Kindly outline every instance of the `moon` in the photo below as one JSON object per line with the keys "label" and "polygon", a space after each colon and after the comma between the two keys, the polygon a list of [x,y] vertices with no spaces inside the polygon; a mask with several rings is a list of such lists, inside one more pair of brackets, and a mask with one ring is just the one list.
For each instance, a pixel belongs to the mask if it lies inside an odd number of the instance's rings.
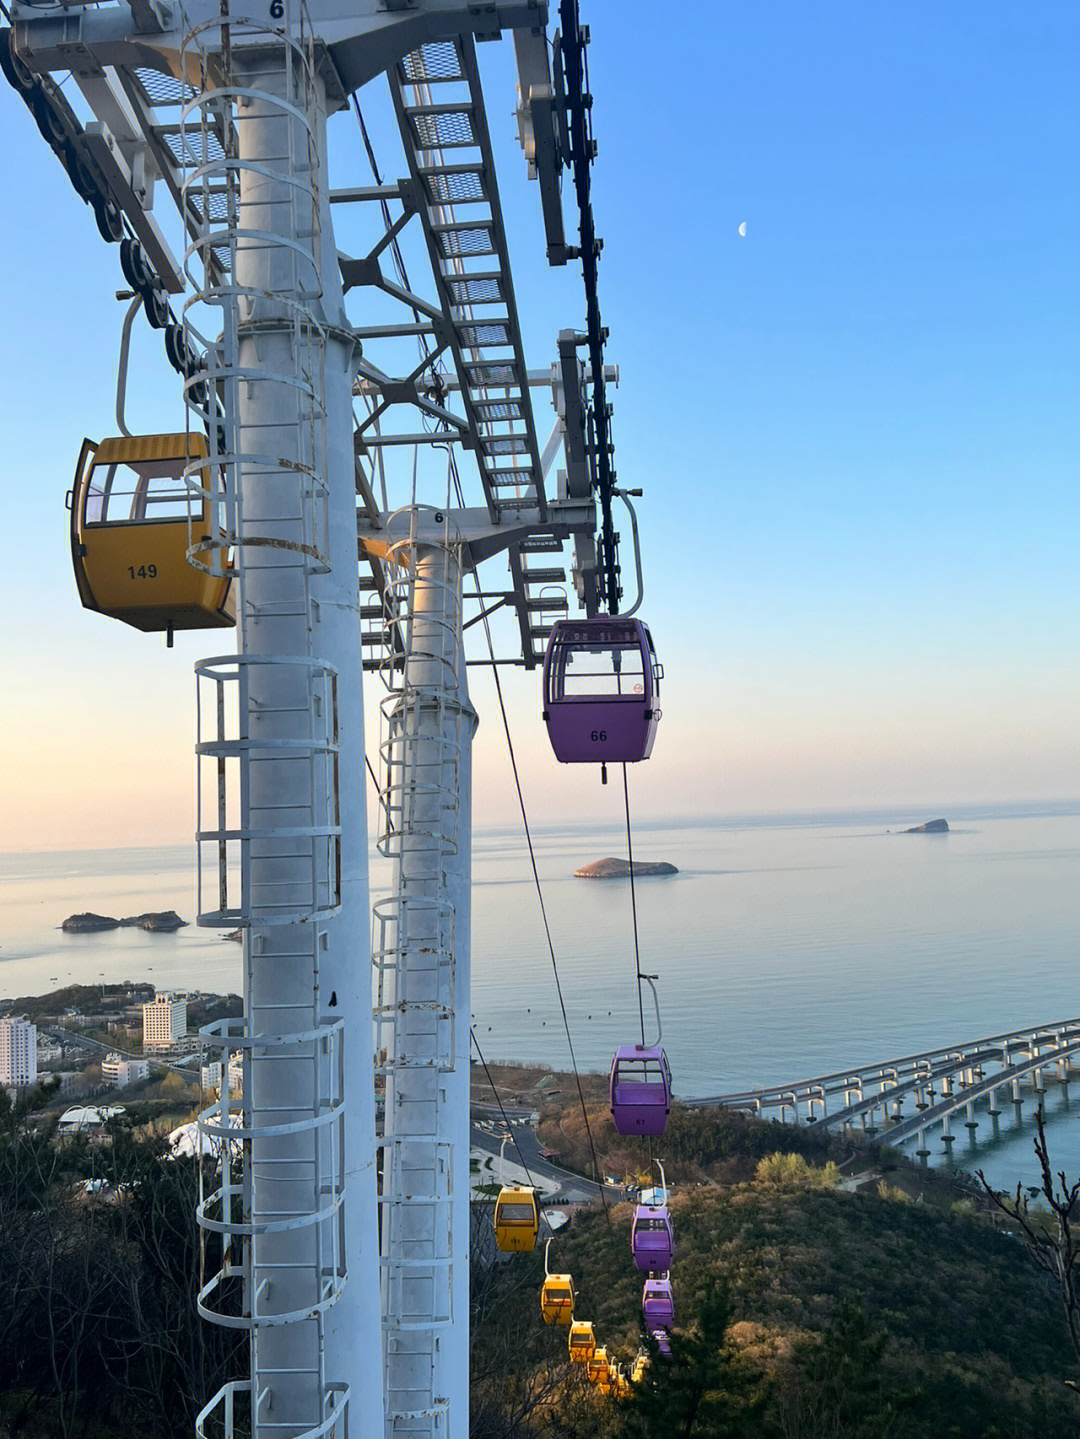
{"label": "moon", "polygon": [[746,222],[741,222],[738,228],[738,233],[740,236],[745,237],[747,233],[747,227]]}

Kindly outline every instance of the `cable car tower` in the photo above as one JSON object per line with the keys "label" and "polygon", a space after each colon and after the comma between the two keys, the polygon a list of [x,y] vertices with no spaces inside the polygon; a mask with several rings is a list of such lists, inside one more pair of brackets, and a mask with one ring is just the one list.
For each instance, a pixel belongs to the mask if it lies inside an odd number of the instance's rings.
{"label": "cable car tower", "polygon": [[[463,628],[500,607],[514,614],[515,644],[503,661],[535,668],[565,598],[563,545],[571,544],[576,596],[588,616],[619,610],[607,406],[587,174],[592,152],[576,0],[562,0],[562,45],[551,48],[545,0],[352,0],[121,0],[87,4],[14,3],[11,30],[0,33],[3,66],[108,242],[121,242],[125,271],[183,384],[188,436],[175,457],[190,499],[186,562],[232,588],[238,648],[198,663],[200,924],[243,929],[245,1016],[206,1033],[224,1074],[239,1056],[243,1088],[222,1093],[199,1122],[227,1157],[205,1180],[198,1215],[209,1260],[198,1298],[205,1317],[250,1335],[250,1368],[205,1399],[199,1434],[281,1439],[367,1433],[383,1413],[386,1435],[462,1439],[468,1434],[470,747],[477,719],[469,698]],[[527,369],[475,47],[512,31],[518,71],[518,134],[540,191],[548,262],[582,257],[589,296],[587,333],[561,330],[551,368]],[[385,76],[405,157],[404,175],[330,187],[327,119]],[[380,850],[394,863],[392,893],[368,910],[362,670],[381,686]],[[582,215],[580,248],[566,244],[560,186],[571,169]],[[549,386],[558,412],[551,438],[541,447],[528,391]],[[343,254],[335,239],[335,210],[374,232],[362,254]],[[421,236],[429,277],[412,287],[398,241],[407,232]],[[476,568],[505,554],[509,574],[501,589],[480,588]],[[385,1091],[385,1132],[377,1140],[371,1054]],[[448,474],[436,485],[416,456],[445,450]],[[129,614],[126,597],[96,607]],[[468,450],[476,476],[457,471]]]}

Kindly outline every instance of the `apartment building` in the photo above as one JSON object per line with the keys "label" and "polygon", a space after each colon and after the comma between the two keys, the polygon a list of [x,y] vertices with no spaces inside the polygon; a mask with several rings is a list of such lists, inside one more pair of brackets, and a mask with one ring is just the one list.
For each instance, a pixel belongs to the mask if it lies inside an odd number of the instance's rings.
{"label": "apartment building", "polygon": [[23,1018],[6,1017],[0,1020],[0,1084],[19,1086],[37,1083],[37,1026]]}

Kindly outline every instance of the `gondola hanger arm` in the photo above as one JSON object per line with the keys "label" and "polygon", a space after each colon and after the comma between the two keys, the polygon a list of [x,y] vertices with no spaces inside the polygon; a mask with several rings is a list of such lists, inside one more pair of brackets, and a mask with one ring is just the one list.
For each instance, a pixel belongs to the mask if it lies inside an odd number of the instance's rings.
{"label": "gondola hanger arm", "polygon": [[641,489],[628,490],[613,487],[612,494],[620,498],[626,507],[630,516],[634,550],[637,590],[637,596],[632,606],[620,612],[623,617],[633,616],[640,607],[644,597],[643,571],[640,541],[636,513],[630,502],[630,497],[640,497],[642,493]]}
{"label": "gondola hanger arm", "polygon": [[130,438],[132,433],[126,424],[126,388],[131,335],[135,317],[143,303],[142,294],[133,295],[128,291],[122,291],[117,293],[117,298],[131,300],[123,322],[118,363],[116,402],[116,419],[119,433],[125,437]]}
{"label": "gondola hanger arm", "polygon": [[639,982],[643,982],[648,984],[652,993],[657,1025],[657,1036],[651,1047],[659,1047],[662,1042],[662,1029],[657,990],[655,981],[659,976],[643,974],[639,972],[638,977]]}
{"label": "gondola hanger arm", "polygon": [[666,1204],[668,1196],[668,1191],[666,1181],[666,1177],[661,1159],[655,1158],[653,1161],[660,1173],[662,1198],[662,1203]]}

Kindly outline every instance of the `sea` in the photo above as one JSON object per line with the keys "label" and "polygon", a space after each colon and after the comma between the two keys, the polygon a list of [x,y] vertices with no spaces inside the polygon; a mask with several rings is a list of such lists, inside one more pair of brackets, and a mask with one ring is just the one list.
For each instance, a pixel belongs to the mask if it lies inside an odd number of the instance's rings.
{"label": "sea", "polygon": [[[641,971],[656,976],[660,1024],[678,1096],[704,1096],[803,1078],[1080,1015],[1080,800],[1053,804],[968,806],[948,810],[948,834],[905,834],[903,830],[939,815],[903,809],[658,821],[634,825],[635,859],[669,861],[679,873],[639,879],[635,886]],[[194,920],[194,877],[190,848],[0,854],[0,998],[42,993],[64,985],[146,980],[161,987],[240,992],[241,947],[196,924],[168,936],[129,928],[88,935],[63,934],[58,925],[70,913],[90,910],[115,916],[171,908]],[[532,834],[547,921],[577,1064],[583,1069],[606,1070],[613,1047],[640,1034],[630,887],[625,881],[575,879],[574,870],[604,856],[626,856],[625,835],[619,828],[541,828]],[[569,1051],[541,909],[522,831],[508,827],[474,832],[472,1023],[483,1057],[570,1068]],[[986,1117],[973,1135],[958,1125],[952,1165],[985,1173],[1000,1188],[1037,1182],[1028,1101],[1018,1119],[1007,1105],[994,1130]],[[1048,1130],[1054,1167],[1080,1176],[1080,1083],[1047,1091]],[[389,884],[387,865],[373,856],[373,899]],[[647,995],[645,1017],[650,1040],[659,1024]],[[949,1164],[944,1147],[934,1140],[932,1164]]]}

